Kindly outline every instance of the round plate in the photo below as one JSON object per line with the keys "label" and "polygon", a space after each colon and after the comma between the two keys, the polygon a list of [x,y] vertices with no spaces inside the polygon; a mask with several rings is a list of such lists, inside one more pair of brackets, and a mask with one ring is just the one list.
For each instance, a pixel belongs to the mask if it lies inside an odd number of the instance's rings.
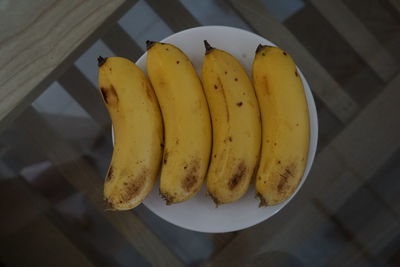
{"label": "round plate", "polygon": [[[171,223],[184,228],[196,231],[212,233],[217,233],[241,230],[259,223],[269,218],[280,210],[289,202],[302,186],[310,170],[316,152],[318,131],[316,107],[314,101],[310,88],[301,71],[300,72],[306,94],[309,110],[311,134],[307,165],[302,180],[295,193],[286,201],[278,205],[258,208],[259,200],[255,198],[255,193],[254,184],[251,185],[246,195],[238,201],[228,204],[221,205],[217,208],[210,197],[206,196],[205,184],[202,188],[193,198],[185,202],[167,206],[159,195],[159,184],[155,185],[153,190],[144,201],[144,205],[156,214],[165,220]],[[173,44],[182,50],[191,60],[199,75],[204,56],[205,49],[203,44],[203,40],[207,40],[214,47],[222,49],[230,53],[234,56],[242,63],[249,75],[251,74],[251,67],[254,57],[256,48],[259,44],[268,45],[275,45],[262,37],[250,32],[240,29],[222,26],[205,26],[190,29],[176,33],[161,41]],[[146,71],[146,52],[136,63],[142,70]]]}

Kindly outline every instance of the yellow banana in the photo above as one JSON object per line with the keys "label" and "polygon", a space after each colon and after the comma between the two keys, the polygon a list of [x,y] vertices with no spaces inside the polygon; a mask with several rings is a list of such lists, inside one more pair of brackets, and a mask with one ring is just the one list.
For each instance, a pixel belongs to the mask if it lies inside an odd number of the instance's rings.
{"label": "yellow banana", "polygon": [[243,196],[247,191],[257,164],[261,143],[261,129],[259,108],[256,96],[250,80],[243,67],[233,56],[226,52],[212,47],[205,40],[206,53],[202,69],[202,80],[211,114],[213,130],[213,144],[211,161],[207,176],[207,186],[208,192],[217,205],[232,202]]}
{"label": "yellow banana", "polygon": [[140,204],[151,190],[158,174],[161,160],[163,135],[162,120],[157,100],[152,87],[145,75],[135,64],[124,58],[117,57],[103,58],[99,57],[99,86],[106,106],[110,115],[114,129],[114,149],[104,188],[104,195],[110,210],[125,210],[133,208]]}
{"label": "yellow banana", "polygon": [[301,79],[296,69],[296,65],[288,54],[280,48],[260,45],[257,49],[253,65],[253,79],[259,103],[262,120],[262,144],[260,164],[257,174],[256,185],[256,190],[260,200],[260,206],[276,205],[289,198],[297,187],[304,173],[308,153],[310,132],[308,107],[304,90]]}
{"label": "yellow banana", "polygon": [[165,144],[160,182],[160,194],[165,199],[167,204],[182,202],[192,197],[201,188],[208,166],[211,147],[211,127],[209,111],[201,83],[196,72],[187,56],[174,45],[147,41],[147,71],[159,101],[164,122],[165,134]]}

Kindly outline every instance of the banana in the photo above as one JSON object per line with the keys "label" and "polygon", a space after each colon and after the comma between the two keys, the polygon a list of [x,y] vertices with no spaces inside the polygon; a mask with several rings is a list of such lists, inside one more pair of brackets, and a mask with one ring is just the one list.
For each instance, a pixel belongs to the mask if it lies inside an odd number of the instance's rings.
{"label": "banana", "polygon": [[260,200],[260,206],[276,205],[289,198],[298,186],[304,173],[308,153],[310,132],[308,107],[302,82],[292,58],[284,51],[279,48],[259,45],[256,52],[252,70],[253,78],[262,117],[262,145],[260,162],[256,182],[256,190]]}
{"label": "banana", "polygon": [[104,195],[110,210],[126,210],[134,208],[141,203],[151,190],[157,177],[161,162],[163,135],[162,120],[157,100],[152,87],[145,75],[135,64],[125,58],[115,57],[105,58],[99,57],[99,71],[98,82],[103,99],[111,118],[114,129],[114,148],[110,165],[105,181],[104,190]]}
{"label": "banana", "polygon": [[232,202],[240,198],[246,193],[257,164],[261,143],[261,129],[259,108],[254,89],[246,72],[242,66],[233,56],[226,52],[212,47],[205,40],[206,52],[202,69],[202,80],[211,114],[213,130],[213,140],[212,155],[207,177],[207,190],[217,205]]}
{"label": "banana", "polygon": [[167,204],[182,202],[190,198],[200,190],[208,167],[211,145],[211,127],[209,111],[201,83],[192,64],[186,55],[176,47],[170,44],[147,41],[147,71],[159,101],[164,122],[165,136],[165,144],[160,181],[160,194],[165,199]]}

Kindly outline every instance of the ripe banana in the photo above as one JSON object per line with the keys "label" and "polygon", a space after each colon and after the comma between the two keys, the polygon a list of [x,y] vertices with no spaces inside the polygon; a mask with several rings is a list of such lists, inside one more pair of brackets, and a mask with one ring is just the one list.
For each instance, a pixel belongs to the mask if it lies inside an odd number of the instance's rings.
{"label": "ripe banana", "polygon": [[162,120],[157,100],[152,87],[145,75],[135,64],[124,58],[117,57],[103,58],[99,57],[99,73],[98,80],[103,99],[110,115],[114,129],[114,149],[104,188],[104,195],[110,210],[125,210],[133,208],[140,204],[151,190],[157,177],[161,161],[163,136]]}
{"label": "ripe banana", "polygon": [[304,173],[308,153],[310,132],[308,107],[304,90],[301,79],[296,69],[296,65],[288,54],[280,48],[260,45],[257,49],[253,65],[253,78],[262,117],[262,144],[260,164],[257,174],[256,185],[256,190],[260,200],[260,206],[276,205],[290,197],[297,187]]}
{"label": "ripe banana", "polygon": [[261,129],[259,108],[254,89],[249,78],[241,64],[229,53],[212,47],[205,40],[206,53],[202,69],[202,80],[211,114],[213,130],[213,144],[211,161],[207,176],[207,186],[208,192],[217,205],[232,202],[243,196],[247,191],[257,164],[261,143]]}
{"label": "ripe banana", "polygon": [[196,72],[187,56],[175,46],[169,44],[147,41],[147,71],[159,101],[164,122],[165,136],[165,144],[160,182],[160,194],[165,199],[167,204],[182,202],[192,197],[201,188],[208,166],[211,147],[211,127],[209,111],[201,83]]}

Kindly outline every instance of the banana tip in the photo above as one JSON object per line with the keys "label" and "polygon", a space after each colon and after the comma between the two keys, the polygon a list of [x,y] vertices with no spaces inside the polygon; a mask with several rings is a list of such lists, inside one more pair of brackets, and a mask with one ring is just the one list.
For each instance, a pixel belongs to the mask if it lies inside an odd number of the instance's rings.
{"label": "banana tip", "polygon": [[211,197],[215,205],[215,208],[218,208],[221,203],[218,198],[214,196],[211,192],[209,192],[208,190],[207,195]]}
{"label": "banana tip", "polygon": [[261,51],[265,48],[271,47],[273,46],[259,44],[257,47],[255,52],[256,54]]}
{"label": "banana tip", "polygon": [[208,42],[207,40],[204,40],[205,50],[206,48],[205,54],[207,54],[212,50],[214,49]]}
{"label": "banana tip", "polygon": [[260,52],[263,48],[263,45],[259,44],[256,49],[255,53],[256,53]]}
{"label": "banana tip", "polygon": [[98,67],[100,67],[106,62],[107,58],[108,57],[104,58],[101,56],[100,55],[97,59],[98,63]]}
{"label": "banana tip", "polygon": [[146,47],[148,51],[156,42],[148,40],[146,42]]}
{"label": "banana tip", "polygon": [[166,205],[171,205],[173,203],[174,199],[175,198],[171,197],[168,193],[163,192],[160,190],[159,189],[159,194],[162,199],[166,202]]}
{"label": "banana tip", "polygon": [[114,205],[113,204],[109,199],[105,199],[105,204],[104,211],[114,211],[115,209]]}
{"label": "banana tip", "polygon": [[269,205],[267,201],[263,196],[261,193],[257,193],[256,196],[260,200],[259,207],[265,207]]}

